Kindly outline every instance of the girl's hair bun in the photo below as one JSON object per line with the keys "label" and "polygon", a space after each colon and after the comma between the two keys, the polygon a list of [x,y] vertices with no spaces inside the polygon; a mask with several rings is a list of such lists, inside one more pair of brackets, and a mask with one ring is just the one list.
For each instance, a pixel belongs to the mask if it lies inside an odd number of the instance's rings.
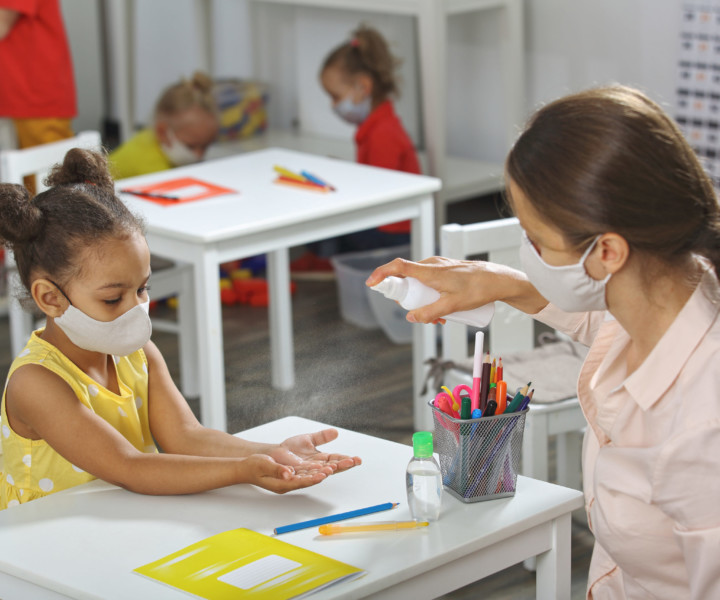
{"label": "girl's hair bun", "polygon": [[25,186],[13,184],[0,184],[0,242],[12,247],[17,244],[29,241],[37,237],[42,229],[43,219],[42,213],[32,201]]}
{"label": "girl's hair bun", "polygon": [[74,148],[67,152],[62,163],[53,167],[45,182],[48,186],[56,186],[66,184],[92,184],[104,191],[114,193],[114,185],[108,167],[107,160],[104,154],[79,148]]}

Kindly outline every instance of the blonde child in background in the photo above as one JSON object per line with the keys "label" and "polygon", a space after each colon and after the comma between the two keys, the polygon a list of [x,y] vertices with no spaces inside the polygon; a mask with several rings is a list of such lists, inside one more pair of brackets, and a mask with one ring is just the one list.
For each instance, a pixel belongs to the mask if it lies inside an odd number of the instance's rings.
{"label": "blonde child in background", "polygon": [[[173,383],[162,356],[150,339],[151,325],[147,314],[150,255],[140,222],[114,194],[114,188],[104,156],[74,148],[47,178],[50,189],[31,199],[23,186],[0,184],[0,241],[13,250],[23,285],[47,319],[46,327],[33,333],[27,345],[12,364],[2,400],[0,430],[5,470],[0,475],[0,510],[98,478],[143,494],[186,494],[247,482],[280,493],[317,484],[330,474],[361,464],[358,458],[321,453],[315,447],[338,437],[334,428],[290,438],[279,444],[249,442],[200,425]],[[157,453],[156,442],[164,452]]]}
{"label": "blonde child in background", "polygon": [[[354,136],[357,163],[411,173],[420,174],[421,170],[415,149],[394,109],[393,98],[400,93],[395,71],[398,64],[383,36],[373,28],[361,26],[352,33],[350,40],[334,48],[326,58],[320,72],[321,83],[331,100],[333,110],[340,118],[358,127]],[[298,271],[326,270],[331,268],[327,259],[319,258],[342,252],[358,251],[409,243],[410,221],[403,221],[309,245],[309,252],[292,263],[291,270]]]}
{"label": "blonde child in background", "polygon": [[217,108],[212,92],[213,83],[209,76],[197,71],[190,80],[185,79],[165,89],[155,105],[152,126],[141,130],[109,155],[113,177],[119,179],[156,172],[201,161],[207,149],[216,139],[219,129],[219,120]]}

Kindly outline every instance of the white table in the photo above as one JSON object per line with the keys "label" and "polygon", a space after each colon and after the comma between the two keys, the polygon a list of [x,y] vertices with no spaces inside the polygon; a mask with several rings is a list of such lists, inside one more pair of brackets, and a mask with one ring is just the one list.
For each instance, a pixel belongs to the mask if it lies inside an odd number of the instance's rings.
{"label": "white table", "polygon": [[[117,188],[141,185],[189,176],[233,189],[239,193],[168,207],[127,195],[121,195],[131,208],[145,217],[148,243],[153,254],[193,264],[195,281],[201,417],[206,426],[226,430],[225,387],[219,277],[219,265],[224,262],[263,253],[268,255],[269,310],[272,369],[272,384],[279,389],[290,389],[294,384],[294,362],[288,249],[294,246],[407,219],[412,219],[411,254],[415,260],[434,255],[433,194],[441,187],[438,179],[371,167],[299,152],[271,148],[241,155],[120,181]],[[420,394],[425,359],[435,354],[433,327],[416,327],[413,344],[414,406],[417,427],[430,426],[424,399]],[[316,193],[273,183],[275,163],[295,171],[306,170],[326,179],[338,189],[332,193]]]}
{"label": "white table", "polygon": [[[3,600],[70,598],[182,600],[189,597],[184,593],[132,573],[133,569],[216,533],[243,526],[269,535],[276,526],[390,501],[402,503],[394,511],[361,517],[363,521],[403,520],[409,518],[405,495],[404,470],[412,452],[410,447],[341,429],[339,439],[326,446],[340,452],[356,453],[363,458],[363,466],[331,477],[316,487],[277,496],[251,486],[236,486],[196,495],[167,497],[136,495],[99,480],[0,512],[0,588]],[[312,596],[319,600],[375,597],[404,599],[436,597],[537,555],[537,599],[570,599],[570,512],[583,504],[581,492],[520,476],[515,497],[466,505],[445,493],[440,521],[422,530],[377,533],[359,537],[319,536],[316,528],[281,535],[283,540],[367,570],[367,575],[357,580],[343,583]],[[321,428],[323,424],[296,417],[288,417],[242,433],[243,437],[255,440],[276,440]]]}
{"label": "white table", "polygon": [[[320,7],[324,9],[340,11],[349,9],[371,13],[412,16],[417,21],[417,46],[419,54],[420,88],[423,111],[422,120],[427,172],[443,180],[443,189],[438,195],[436,221],[443,224],[445,203],[504,189],[502,163],[466,159],[447,154],[447,88],[448,50],[447,31],[449,19],[454,16],[498,12],[500,16],[499,26],[502,32],[499,51],[502,64],[502,101],[505,113],[491,117],[503,119],[509,147],[517,135],[517,128],[525,121],[525,63],[523,26],[524,0],[366,0],[359,2],[344,0],[251,0],[251,6],[256,7],[265,4],[280,4],[289,7]],[[105,24],[111,34],[109,40],[110,78],[115,92],[113,99],[123,139],[129,138],[137,120],[133,104],[133,60],[137,47],[133,17],[135,0],[124,0],[109,3],[105,15]],[[197,38],[197,65],[214,74],[213,23],[218,22],[212,0],[194,0],[193,5]],[[260,44],[261,40],[272,37],[273,31],[259,27],[257,17],[253,21],[252,47],[256,78],[269,76],[260,70],[258,54],[268,50]],[[307,135],[293,136],[284,133],[274,134],[281,139],[277,145],[302,144],[302,149],[309,151],[316,142],[311,132],[303,132]],[[335,146],[334,141],[322,140],[323,146]]]}

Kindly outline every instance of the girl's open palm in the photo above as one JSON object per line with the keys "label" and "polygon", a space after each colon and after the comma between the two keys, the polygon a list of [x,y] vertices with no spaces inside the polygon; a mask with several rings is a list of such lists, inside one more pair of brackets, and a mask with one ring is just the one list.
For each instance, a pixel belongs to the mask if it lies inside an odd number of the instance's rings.
{"label": "girl's open palm", "polygon": [[312,470],[329,467],[335,472],[343,471],[361,464],[361,458],[334,453],[327,453],[319,451],[317,446],[333,441],[339,436],[336,429],[326,429],[318,432],[297,435],[289,438],[283,442],[275,449],[269,452],[270,456],[280,464]]}

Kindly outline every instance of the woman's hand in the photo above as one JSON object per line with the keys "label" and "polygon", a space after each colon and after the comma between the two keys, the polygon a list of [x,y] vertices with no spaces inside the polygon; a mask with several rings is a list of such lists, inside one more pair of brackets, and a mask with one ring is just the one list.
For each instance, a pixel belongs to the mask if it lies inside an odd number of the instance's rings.
{"label": "woman's hand", "polygon": [[315,433],[298,435],[287,439],[278,446],[268,451],[268,455],[281,464],[297,468],[330,468],[332,473],[346,470],[360,464],[362,460],[358,457],[351,457],[339,454],[331,454],[322,452],[316,447],[334,440],[339,436],[336,429],[326,429]]}
{"label": "woman's hand", "polygon": [[502,300],[525,312],[536,313],[548,303],[527,280],[524,273],[503,265],[481,261],[456,260],[440,257],[432,257],[419,262],[414,262],[398,258],[376,269],[366,281],[366,285],[374,286],[388,276],[413,277],[439,292],[441,296],[437,301],[429,305],[410,311],[407,316],[408,321],[421,323],[444,322],[440,317],[459,311],[471,310],[497,300]]}

